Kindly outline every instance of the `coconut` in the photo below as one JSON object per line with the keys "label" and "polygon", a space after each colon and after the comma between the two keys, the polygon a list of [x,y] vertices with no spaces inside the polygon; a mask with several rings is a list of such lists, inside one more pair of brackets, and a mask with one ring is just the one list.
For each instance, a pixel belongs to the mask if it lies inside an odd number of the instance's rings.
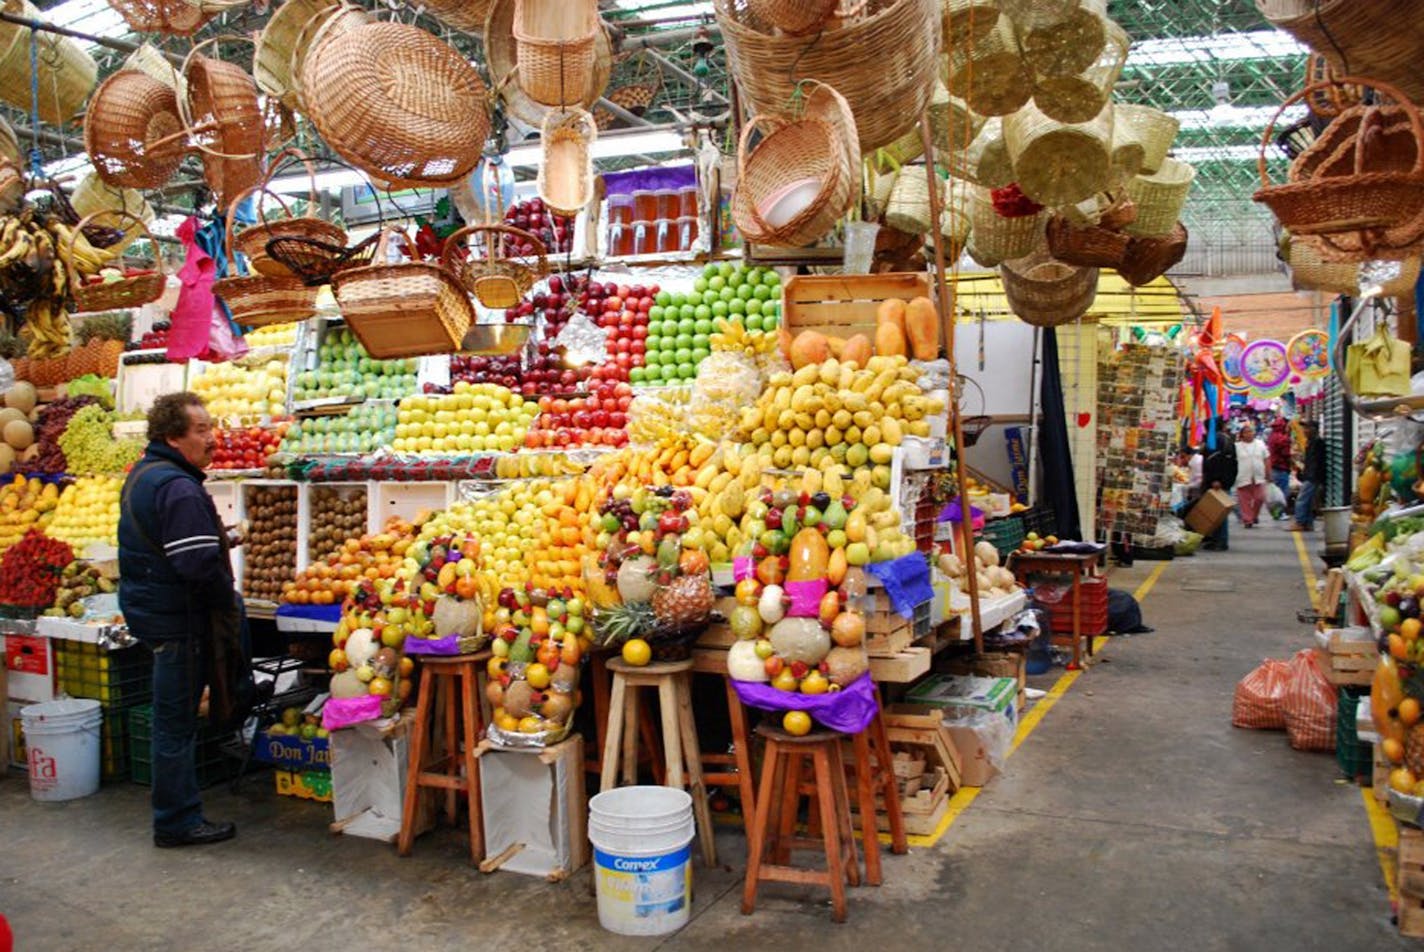
{"label": "coconut", "polygon": [[644,603],[650,601],[656,588],[652,575],[657,563],[649,556],[638,556],[624,562],[619,568],[617,578],[618,593],[625,603]]}
{"label": "coconut", "polygon": [[26,420],[11,420],[4,424],[2,434],[5,443],[17,450],[23,451],[31,446],[34,442],[34,431],[32,425]]}
{"label": "coconut", "polygon": [[478,631],[482,614],[477,604],[473,601],[464,601],[450,595],[443,595],[437,600],[431,617],[437,637],[447,637],[452,635],[466,637],[473,635]]}
{"label": "coconut", "polygon": [[329,689],[333,698],[350,698],[366,696],[368,692],[365,684],[360,681],[353,669],[335,674],[331,679]]}
{"label": "coconut", "polygon": [[773,626],[769,634],[774,650],[788,662],[800,661],[813,666],[818,664],[824,659],[831,647],[831,639],[829,634],[815,618],[790,617],[783,619]]}
{"label": "coconut", "polygon": [[17,381],[4,395],[4,407],[19,409],[22,413],[27,414],[34,410],[38,400],[37,391],[33,384],[27,381]]}
{"label": "coconut", "polygon": [[378,649],[379,645],[374,639],[374,634],[370,628],[361,628],[354,631],[348,636],[344,649],[347,655],[348,661],[352,668],[357,668],[368,663]]}
{"label": "coconut", "polygon": [[868,670],[868,663],[864,650],[858,647],[835,647],[828,652],[825,658],[828,670],[827,676],[833,684],[844,687],[857,679]]}

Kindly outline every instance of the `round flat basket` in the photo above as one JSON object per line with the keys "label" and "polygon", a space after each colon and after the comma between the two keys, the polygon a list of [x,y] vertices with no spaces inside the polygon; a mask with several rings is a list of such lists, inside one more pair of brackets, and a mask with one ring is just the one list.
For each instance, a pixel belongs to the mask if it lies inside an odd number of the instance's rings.
{"label": "round flat basket", "polygon": [[84,128],[85,147],[96,172],[106,184],[117,187],[152,188],[162,185],[176,172],[184,158],[183,127],[174,90],[138,70],[121,70],[108,77],[95,93],[86,114]]}
{"label": "round flat basket", "polygon": [[480,159],[490,128],[485,87],[478,74],[458,51],[420,28],[383,22],[362,25],[324,39],[320,33],[302,68],[302,94],[308,113],[324,140],[344,159],[388,184],[410,186],[448,184],[466,176]]}
{"label": "round flat basket", "polygon": [[[52,125],[61,126],[68,122],[85,104],[98,79],[98,64],[74,39],[41,31],[36,38],[38,49],[38,109],[41,120]],[[0,84],[0,99],[28,113],[32,106],[31,31],[28,26],[0,20]],[[0,7],[6,13],[38,21],[51,19],[26,0],[4,0]]]}
{"label": "round flat basket", "polygon": [[1033,73],[1041,77],[1073,75],[1088,69],[1103,51],[1107,38],[1106,4],[1101,0],[1083,0],[1060,21],[1051,25],[1021,27],[1017,33],[1024,64]]}
{"label": "round flat basket", "polygon": [[1073,322],[1086,314],[1096,297],[1099,273],[1097,268],[1074,267],[1054,260],[1046,254],[1040,253],[1025,258],[1003,263],[999,269],[1008,303],[1013,313],[1026,323],[1042,327],[1053,327]]}
{"label": "round flat basket", "polygon": [[1063,22],[1070,18],[1080,6],[1079,0],[998,0],[998,8],[1012,20],[1017,28],[1028,30],[1049,27]]}
{"label": "round flat basket", "polygon": [[950,53],[944,78],[945,84],[951,94],[962,97],[972,111],[985,116],[1005,116],[1017,110],[1029,100],[1033,93],[1032,75],[1026,68],[1010,20],[1001,16],[993,29],[971,45],[960,46]]}
{"label": "round flat basket", "polygon": [[[518,64],[518,45],[513,34],[515,0],[491,0],[484,26],[485,48],[491,78],[509,113],[529,125],[539,127],[551,108],[536,101],[524,90],[520,82]],[[588,84],[575,104],[590,110],[607,88],[612,68],[612,47],[606,31],[600,26],[594,37],[594,62]]]}
{"label": "round flat basket", "polygon": [[1124,229],[1131,234],[1148,236],[1169,234],[1176,225],[1186,201],[1195,173],[1194,168],[1186,163],[1167,157],[1155,173],[1136,176],[1127,183],[1127,193],[1137,207],[1137,218]]}
{"label": "round flat basket", "polygon": [[[71,232],[68,243],[69,252],[65,257],[70,273],[70,289],[76,312],[87,313],[137,307],[158,299],[163,293],[166,282],[161,253],[141,219],[125,212],[102,212],[97,215],[86,216]],[[128,221],[149,239],[154,261],[152,271],[145,273],[126,276],[116,281],[96,280],[88,283],[79,275],[74,265],[73,246],[84,227],[101,217],[107,220],[118,218]]]}
{"label": "round flat basket", "polygon": [[1142,151],[1141,171],[1151,174],[1159,169],[1177,135],[1180,123],[1174,116],[1145,105],[1119,103],[1114,106],[1113,142],[1115,152],[1120,144],[1127,145],[1136,144]]}
{"label": "round flat basket", "polygon": [[1106,106],[1099,115],[1087,123],[1067,124],[1051,119],[1031,103],[1004,119],[1004,136],[1019,186],[1030,197],[1041,204],[1051,206],[1076,204],[1107,188],[1111,180],[1112,106]]}
{"label": "round flat basket", "polygon": [[1106,39],[1098,59],[1081,72],[1074,74],[1057,74],[1037,77],[1034,86],[1034,102],[1045,115],[1063,122],[1089,122],[1102,111],[1125,66],[1130,44],[1127,33],[1115,24],[1108,23],[1105,33]]}
{"label": "round flat basket", "polygon": [[265,148],[265,128],[256,83],[241,66],[198,54],[197,50],[224,38],[216,37],[194,47],[182,70],[188,85],[186,101],[186,124],[202,154],[205,180],[217,195],[220,205],[226,205],[238,194],[260,182],[262,177],[261,159]]}

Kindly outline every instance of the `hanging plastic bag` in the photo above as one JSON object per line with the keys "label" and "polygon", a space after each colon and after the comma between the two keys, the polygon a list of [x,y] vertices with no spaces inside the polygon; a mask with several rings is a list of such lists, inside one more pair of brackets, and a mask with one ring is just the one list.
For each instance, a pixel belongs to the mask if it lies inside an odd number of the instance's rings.
{"label": "hanging plastic bag", "polygon": [[178,299],[170,315],[171,324],[166,355],[168,362],[179,362],[201,357],[209,347],[215,301],[213,290],[217,267],[216,261],[197,244],[198,219],[191,216],[179,226],[176,233],[186,252],[185,262],[178,272],[180,287]]}
{"label": "hanging plastic bag", "polygon": [[1346,374],[1353,391],[1361,397],[1391,397],[1408,395],[1411,389],[1410,372],[1410,346],[1404,342],[1391,337],[1384,322],[1380,322],[1374,335],[1367,341],[1350,345],[1347,351]]}
{"label": "hanging plastic bag", "polygon": [[1275,659],[1266,659],[1239,681],[1235,689],[1232,711],[1232,725],[1238,727],[1252,729],[1284,729],[1286,725],[1284,711],[1282,705],[1290,668],[1286,662]]}
{"label": "hanging plastic bag", "polygon": [[1282,705],[1287,733],[1292,747],[1301,750],[1334,751],[1337,714],[1337,692],[1322,669],[1317,649],[1301,649],[1292,659],[1289,666],[1289,674]]}

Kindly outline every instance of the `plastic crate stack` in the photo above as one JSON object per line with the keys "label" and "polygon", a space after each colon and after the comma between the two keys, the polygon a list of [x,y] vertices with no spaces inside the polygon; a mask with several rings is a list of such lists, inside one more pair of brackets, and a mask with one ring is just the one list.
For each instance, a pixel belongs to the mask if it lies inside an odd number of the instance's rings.
{"label": "plastic crate stack", "polygon": [[102,715],[101,780],[108,782],[127,778],[130,770],[130,757],[128,715],[134,707],[152,702],[152,655],[148,648],[141,645],[107,651],[96,644],[56,639],[54,643],[56,675],[56,690],[77,698],[95,699],[101,703]]}
{"label": "plastic crate stack", "polygon": [[1056,511],[1050,506],[1035,506],[1019,514],[1024,524],[1025,535],[1031,532],[1043,537],[1057,534]]}
{"label": "plastic crate stack", "polygon": [[[1082,580],[1080,596],[1080,634],[1094,636],[1106,633],[1108,626],[1108,587],[1106,577],[1096,577]],[[1034,599],[1037,605],[1049,613],[1052,630],[1057,637],[1071,635],[1073,631],[1073,597],[1071,584],[1037,586],[1034,590]]]}
{"label": "plastic crate stack", "polygon": [[1369,693],[1369,687],[1343,686],[1338,689],[1337,718],[1335,753],[1342,775],[1352,780],[1370,776],[1372,772],[1373,756],[1373,744],[1359,740],[1356,724],[1357,709],[1361,698]]}
{"label": "plastic crate stack", "polygon": [[1001,559],[1006,559],[1008,555],[1019,548],[1026,535],[1023,519],[1016,515],[1012,515],[986,521],[981,534],[982,539],[991,543],[1000,554]]}
{"label": "plastic crate stack", "polygon": [[[222,744],[230,735],[215,730],[204,721],[200,721],[196,747],[195,762],[199,786],[204,789],[232,778],[237,764],[236,760],[226,755],[222,749]],[[130,747],[131,780],[146,787],[152,783],[152,728],[153,714],[151,704],[130,709],[128,724]]]}

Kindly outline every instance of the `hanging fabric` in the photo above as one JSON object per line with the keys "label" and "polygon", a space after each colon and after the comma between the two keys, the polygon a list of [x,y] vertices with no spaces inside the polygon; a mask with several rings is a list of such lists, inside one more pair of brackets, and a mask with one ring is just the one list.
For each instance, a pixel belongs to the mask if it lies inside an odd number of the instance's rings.
{"label": "hanging fabric", "polygon": [[1042,373],[1040,383],[1041,427],[1039,456],[1042,472],[1041,500],[1054,512],[1056,519],[1055,534],[1062,539],[1075,540],[1081,538],[1081,525],[1065,407],[1055,328],[1044,328],[1042,339]]}

